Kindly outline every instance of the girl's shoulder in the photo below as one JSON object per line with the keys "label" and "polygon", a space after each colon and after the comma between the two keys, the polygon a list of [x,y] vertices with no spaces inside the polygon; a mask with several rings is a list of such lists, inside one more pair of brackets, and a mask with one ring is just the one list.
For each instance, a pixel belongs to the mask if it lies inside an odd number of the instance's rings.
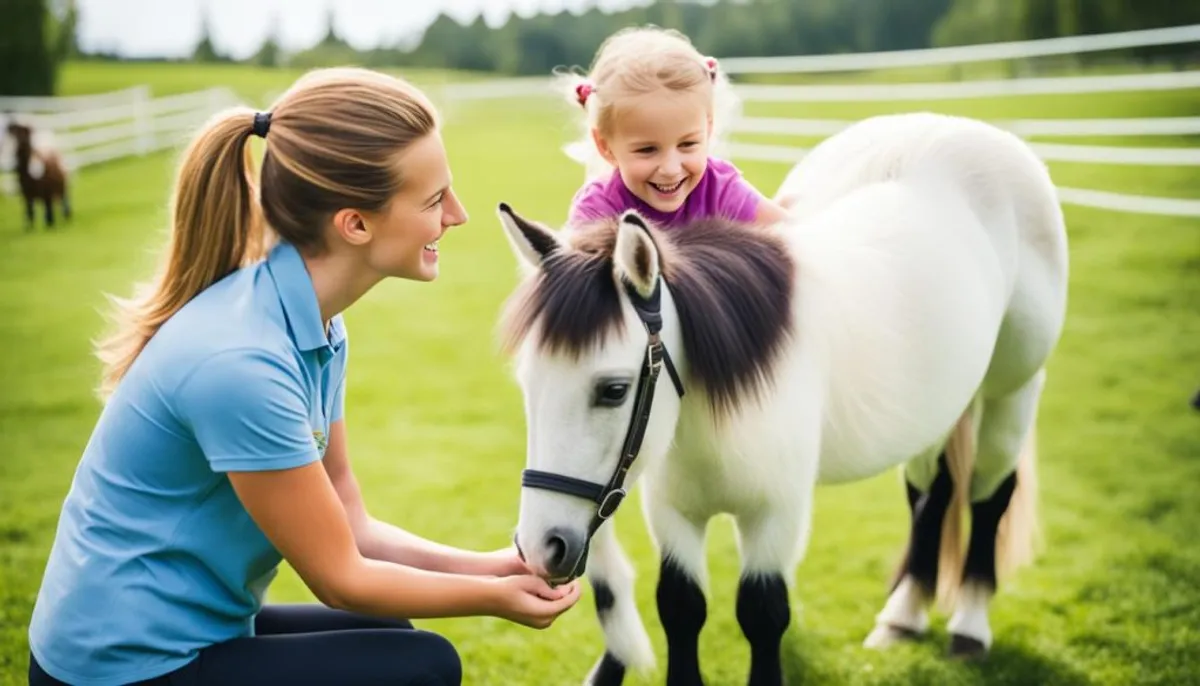
{"label": "girl's shoulder", "polygon": [[588,180],[578,189],[572,199],[568,221],[574,223],[605,219],[619,214],[628,207],[628,202],[622,193],[623,185],[615,171]]}
{"label": "girl's shoulder", "polygon": [[720,215],[743,221],[754,221],[758,206],[763,196],[750,182],[745,179],[742,172],[734,163],[720,157],[710,157],[707,162],[707,169],[705,175],[705,188],[699,193],[693,193],[695,203],[702,205],[701,214],[708,215]]}

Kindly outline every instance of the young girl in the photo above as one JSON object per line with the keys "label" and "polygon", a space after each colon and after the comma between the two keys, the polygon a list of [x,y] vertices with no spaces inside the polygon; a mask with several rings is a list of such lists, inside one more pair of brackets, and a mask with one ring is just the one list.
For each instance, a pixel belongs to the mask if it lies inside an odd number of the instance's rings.
{"label": "young girl", "polygon": [[569,98],[585,110],[588,134],[567,152],[587,164],[589,179],[573,198],[567,222],[574,224],[612,217],[632,208],[665,229],[705,217],[720,216],[747,223],[770,224],[786,217],[785,209],[753,188],[733,164],[710,154],[718,121],[736,103],[726,78],[720,73],[715,59],[702,56],[683,35],[674,30],[649,27],[624,29],[606,39],[598,51],[589,74],[583,77],[568,74]]}
{"label": "young girl", "polygon": [[[156,281],[120,309],[119,329],[100,346],[106,402],[67,494],[29,628],[31,684],[340,684],[460,684],[459,654],[443,636],[413,628],[410,618],[492,615],[544,629],[580,597],[577,583],[553,589],[524,566],[512,547],[480,554],[434,543],[373,518],[364,506],[348,453],[344,406],[348,341],[341,313],[386,277],[430,281],[438,276],[438,239],[468,218],[454,191],[434,109],[424,95],[403,81],[365,70],[324,70],[302,78],[265,114],[239,108],[219,114],[204,127],[184,154],[173,196],[172,234]],[[263,606],[263,592],[285,559],[323,605]],[[247,142],[253,135],[266,139],[260,179],[251,172]]]}

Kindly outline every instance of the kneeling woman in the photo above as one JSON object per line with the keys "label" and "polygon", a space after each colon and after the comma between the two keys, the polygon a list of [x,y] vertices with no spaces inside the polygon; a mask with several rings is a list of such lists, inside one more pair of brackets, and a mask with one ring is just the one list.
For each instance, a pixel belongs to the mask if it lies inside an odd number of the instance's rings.
{"label": "kneeling woman", "polygon": [[[429,282],[437,276],[437,250],[425,249],[467,216],[454,193],[434,109],[420,92],[401,80],[364,70],[322,70],[300,79],[267,114],[238,108],[214,117],[185,152],[173,196],[173,231],[155,282],[121,308],[118,330],[100,346],[106,402],[66,498],[30,627],[30,684],[340,684],[459,684],[462,670],[457,650],[441,636],[412,628],[409,619],[490,614],[542,629],[578,600],[578,585],[552,589],[528,571],[511,549],[477,554],[427,541],[368,516],[348,461],[343,413],[347,339],[340,313],[388,276]],[[263,607],[263,592],[285,558],[323,605]],[[246,143],[254,134],[266,138],[260,179],[254,180]]]}

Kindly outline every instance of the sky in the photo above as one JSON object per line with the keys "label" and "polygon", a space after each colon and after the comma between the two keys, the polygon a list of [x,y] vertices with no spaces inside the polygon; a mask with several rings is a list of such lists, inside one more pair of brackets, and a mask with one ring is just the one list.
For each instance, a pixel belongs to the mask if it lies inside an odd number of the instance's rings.
{"label": "sky", "polygon": [[199,39],[203,15],[207,13],[217,49],[236,58],[248,57],[258,49],[273,22],[277,22],[280,42],[285,51],[304,49],[323,37],[328,7],[334,6],[336,32],[356,48],[370,48],[382,44],[389,45],[402,38],[416,35],[442,11],[465,23],[482,14],[489,25],[500,25],[514,11],[521,16],[566,10],[576,11],[593,5],[606,11],[647,4],[649,0],[79,0],[79,41],[83,50],[113,52],[130,57],[189,56]]}

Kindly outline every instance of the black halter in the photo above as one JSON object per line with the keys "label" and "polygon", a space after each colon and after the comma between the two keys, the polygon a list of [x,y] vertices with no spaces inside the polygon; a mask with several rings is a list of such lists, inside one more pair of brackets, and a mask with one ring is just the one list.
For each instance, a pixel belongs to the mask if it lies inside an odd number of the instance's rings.
{"label": "black halter", "polygon": [[658,376],[664,364],[680,398],[684,395],[683,384],[667,350],[660,340],[662,321],[660,305],[661,285],[657,284],[649,298],[644,298],[627,284],[626,290],[639,317],[649,334],[649,340],[639,379],[632,415],[618,464],[606,485],[548,472],[527,469],[522,472],[522,486],[553,491],[587,499],[597,503],[597,509],[589,525],[584,550],[568,578],[555,582],[566,582],[581,575],[586,567],[590,539],[602,523],[613,515],[627,494],[624,485],[628,472],[639,454],[649,420]]}

